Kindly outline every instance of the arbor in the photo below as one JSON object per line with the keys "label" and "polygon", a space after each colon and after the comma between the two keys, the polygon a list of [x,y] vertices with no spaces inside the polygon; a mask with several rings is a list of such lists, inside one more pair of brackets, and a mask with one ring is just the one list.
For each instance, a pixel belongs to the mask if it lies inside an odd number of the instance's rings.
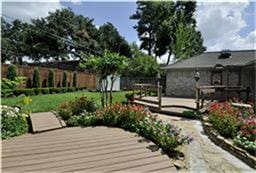
{"label": "arbor", "polygon": [[169,63],[171,55],[174,54],[178,58],[180,57],[181,51],[177,49],[181,44],[180,37],[180,32],[187,32],[186,35],[191,34],[189,40],[182,39],[183,41],[182,45],[183,47],[183,59],[186,55],[186,59],[187,58],[196,54],[202,53],[205,49],[203,46],[203,40],[201,35],[199,31],[196,31],[196,21],[193,16],[195,11],[196,5],[196,1],[156,1],[152,2],[144,1],[138,1],[137,3],[138,5],[135,13],[129,18],[133,20],[138,20],[137,26],[133,27],[137,30],[139,38],[142,43],[140,48],[148,51],[148,55],[154,55],[155,59],[167,53],[169,54],[167,64]]}
{"label": "arbor", "polygon": [[[99,77],[99,83],[101,95],[101,103],[103,107],[107,106],[109,103],[112,104],[112,93],[114,81],[115,81],[117,76],[121,74],[123,70],[127,67],[127,58],[116,53],[112,53],[108,51],[104,51],[103,55],[101,56],[93,56],[93,55],[88,58],[88,60],[79,65],[83,68],[89,68],[93,69],[98,73]],[[110,90],[108,93],[108,85],[109,87],[108,79],[108,75],[110,78]]]}

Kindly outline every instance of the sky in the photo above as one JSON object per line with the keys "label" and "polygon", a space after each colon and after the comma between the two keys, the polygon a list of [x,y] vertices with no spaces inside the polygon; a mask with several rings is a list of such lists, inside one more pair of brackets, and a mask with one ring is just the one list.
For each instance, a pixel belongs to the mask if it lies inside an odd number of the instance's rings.
{"label": "sky", "polygon": [[[243,0],[239,2],[235,1],[233,2],[221,1],[219,2],[208,2],[202,1],[198,2],[195,14],[195,17],[197,21],[197,29],[201,32],[204,39],[204,46],[206,46],[208,51],[217,51],[225,49],[235,50],[256,49],[256,2]],[[136,11],[136,1],[123,2],[119,2],[116,0],[112,0],[112,2],[92,2],[76,0],[67,1],[49,0],[40,0],[38,1],[26,0],[26,2],[7,2],[4,0],[2,7],[2,13],[9,16],[20,19],[26,22],[29,22],[31,18],[47,16],[48,12],[63,8],[70,8],[77,14],[81,14],[87,17],[94,19],[94,25],[99,26],[107,22],[112,22],[119,32],[129,43],[134,42],[140,44],[136,31],[133,27],[137,22],[128,18]],[[164,55],[161,60],[163,62],[167,59]]]}

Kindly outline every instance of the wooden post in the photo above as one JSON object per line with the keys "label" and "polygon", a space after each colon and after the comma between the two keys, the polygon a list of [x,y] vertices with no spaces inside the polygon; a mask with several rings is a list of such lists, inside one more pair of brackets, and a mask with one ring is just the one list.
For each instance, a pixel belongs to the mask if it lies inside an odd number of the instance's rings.
{"label": "wooden post", "polygon": [[162,86],[159,86],[158,89],[159,97],[158,95],[159,105],[159,110],[161,110],[161,102],[162,98],[161,100],[162,96]]}
{"label": "wooden post", "polygon": [[199,83],[200,82],[196,81],[196,111],[198,115],[199,113],[200,106],[199,95],[199,91],[200,93],[199,88]]}

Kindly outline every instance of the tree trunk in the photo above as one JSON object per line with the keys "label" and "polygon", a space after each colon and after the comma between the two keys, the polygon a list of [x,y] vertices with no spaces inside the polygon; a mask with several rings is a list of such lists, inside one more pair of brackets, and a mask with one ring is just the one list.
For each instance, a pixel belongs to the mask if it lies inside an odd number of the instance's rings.
{"label": "tree trunk", "polygon": [[110,105],[112,105],[113,99],[112,93],[113,89],[114,81],[115,81],[115,77],[113,76],[111,76],[111,80],[110,93]]}
{"label": "tree trunk", "polygon": [[170,51],[168,56],[166,65],[169,65],[170,61],[171,53]]}
{"label": "tree trunk", "polygon": [[108,89],[107,91],[108,85],[108,81],[106,76],[105,81],[105,89],[104,87],[105,93],[105,105],[108,106]]}
{"label": "tree trunk", "polygon": [[102,78],[99,79],[100,87],[101,98],[101,102],[103,109],[105,107],[104,96],[103,82]]}
{"label": "tree trunk", "polygon": [[23,61],[22,57],[19,57],[19,59],[18,57],[19,65],[22,65],[23,63]]}

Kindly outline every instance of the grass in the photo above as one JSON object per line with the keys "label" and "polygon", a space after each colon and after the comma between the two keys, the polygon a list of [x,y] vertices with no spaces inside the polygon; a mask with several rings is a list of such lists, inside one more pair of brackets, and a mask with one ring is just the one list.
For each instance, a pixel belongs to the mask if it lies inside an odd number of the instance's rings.
{"label": "grass", "polygon": [[[93,99],[99,106],[100,104],[100,93],[98,92],[94,92],[83,91],[79,92],[68,93],[58,94],[50,94],[44,95],[30,96],[31,100],[32,98],[32,103],[29,103],[31,104],[25,106],[21,104],[24,97],[20,96],[21,97],[3,98],[1,100],[1,104],[5,105],[14,106],[20,106],[23,112],[24,111],[30,111],[34,113],[37,112],[44,112],[57,110],[58,106],[62,103],[68,101],[73,100],[77,97],[83,96],[83,95]],[[113,95],[113,102],[121,102],[126,100],[125,97],[126,92],[114,92]]]}

